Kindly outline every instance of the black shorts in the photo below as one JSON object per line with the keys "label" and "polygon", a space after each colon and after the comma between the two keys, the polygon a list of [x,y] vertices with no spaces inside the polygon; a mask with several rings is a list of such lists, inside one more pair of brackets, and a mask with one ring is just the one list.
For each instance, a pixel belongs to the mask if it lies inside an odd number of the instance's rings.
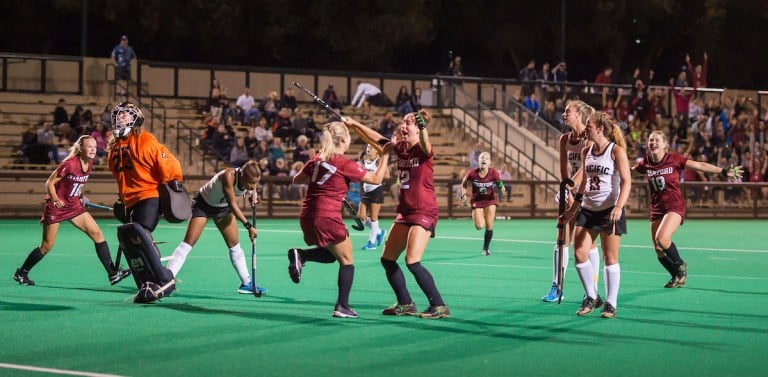
{"label": "black shorts", "polygon": [[135,206],[126,209],[127,217],[129,222],[138,223],[144,228],[151,232],[155,229],[159,221],[160,211],[160,202],[158,197],[140,200]]}
{"label": "black shorts", "polygon": [[131,75],[131,71],[130,66],[126,67],[117,67],[116,70],[115,76],[117,80],[130,80]]}
{"label": "black shorts", "polygon": [[606,234],[614,234],[618,235],[627,234],[627,227],[625,211],[622,209],[620,220],[614,224],[614,223],[609,220],[610,214],[614,207],[613,207],[599,211],[593,211],[582,208],[577,217],[575,225],[591,230]]}
{"label": "black shorts", "polygon": [[366,205],[375,204],[384,204],[384,191],[383,186],[380,186],[375,189],[369,192],[363,191],[361,198],[361,202]]}
{"label": "black shorts", "polygon": [[193,198],[192,209],[192,217],[219,218],[225,217],[231,213],[231,210],[229,206],[223,207],[215,207],[210,205],[203,200],[197,192]]}

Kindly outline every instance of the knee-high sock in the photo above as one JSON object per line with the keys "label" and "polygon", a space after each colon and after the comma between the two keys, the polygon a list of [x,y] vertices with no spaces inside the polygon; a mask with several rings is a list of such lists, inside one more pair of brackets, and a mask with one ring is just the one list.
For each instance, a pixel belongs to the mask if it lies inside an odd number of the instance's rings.
{"label": "knee-high sock", "polygon": [[678,269],[674,262],[670,259],[668,255],[664,255],[666,256],[658,257],[659,263],[669,272],[672,277],[676,276],[677,274]]}
{"label": "knee-high sock", "polygon": [[187,256],[193,247],[185,242],[181,242],[174,251],[170,260],[167,265],[167,267],[173,274],[175,278],[182,267],[185,261]]}
{"label": "knee-high sock", "polygon": [[607,264],[604,269],[604,277],[606,288],[606,302],[609,302],[615,309],[617,306],[617,299],[619,291],[620,283],[620,267],[619,263],[608,266]]}
{"label": "knee-high sock", "polygon": [[338,304],[344,307],[349,307],[349,297],[354,278],[354,265],[340,265],[339,268],[337,283],[338,283],[338,293],[337,304]]}
{"label": "knee-high sock", "polygon": [[99,259],[109,276],[113,275],[115,272],[115,268],[113,264],[108,245],[106,241],[104,241],[99,243],[95,243],[95,247],[96,253]]}
{"label": "knee-high sock", "polygon": [[404,275],[397,262],[381,258],[380,261],[385,270],[387,279],[396,296],[398,304],[405,305],[412,303],[413,301],[406,286]]}
{"label": "knee-high sock", "polygon": [[407,264],[408,269],[412,273],[423,292],[427,297],[431,306],[440,306],[445,305],[432,276],[427,269],[422,266],[420,262],[417,262],[412,264]]}
{"label": "knee-high sock", "polygon": [[378,220],[376,221],[371,221],[370,224],[371,230],[369,236],[369,242],[374,243],[375,245],[376,239],[376,238],[379,234],[380,230],[379,226],[379,222]]}
{"label": "knee-high sock", "polygon": [[[553,255],[553,276],[552,281],[554,285],[557,281],[557,277],[558,271],[557,272],[559,262],[558,259],[558,248],[555,244]],[[565,274],[567,270],[569,263],[569,246],[565,245],[563,248],[563,279],[565,279]]]}
{"label": "knee-high sock", "polygon": [[493,232],[492,228],[491,230],[486,229],[484,233],[484,239],[483,250],[488,250],[489,248],[489,246],[493,236]]}
{"label": "knee-high sock", "polygon": [[244,284],[248,284],[251,280],[251,279],[246,262],[244,252],[241,247],[239,243],[229,249],[229,253],[231,262],[243,285]]}
{"label": "knee-high sock", "polygon": [[589,254],[589,259],[593,269],[593,280],[596,292],[599,292],[598,286],[600,267],[600,254],[597,247],[590,249]]}
{"label": "knee-high sock", "polygon": [[336,257],[327,249],[318,247],[312,249],[298,250],[303,262],[304,261],[310,261],[327,264],[336,262]]}
{"label": "knee-high sock", "polygon": [[30,252],[20,268],[22,271],[29,272],[45,255],[40,250],[38,246]]}
{"label": "knee-high sock", "polygon": [[678,267],[684,263],[679,254],[675,244],[671,242],[670,246],[667,248],[663,250],[667,255],[675,264],[676,267]]}
{"label": "knee-high sock", "polygon": [[588,259],[587,262],[576,264],[576,268],[584,289],[587,296],[594,299],[597,298],[597,294],[594,283],[594,276],[593,267],[590,261]]}
{"label": "knee-high sock", "polygon": [[367,216],[365,219],[364,224],[364,226],[366,226],[370,228],[371,226],[371,218]]}

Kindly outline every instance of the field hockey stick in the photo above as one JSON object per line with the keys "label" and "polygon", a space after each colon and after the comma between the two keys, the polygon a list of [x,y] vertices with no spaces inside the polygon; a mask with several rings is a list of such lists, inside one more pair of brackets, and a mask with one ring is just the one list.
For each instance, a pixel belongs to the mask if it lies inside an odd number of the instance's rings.
{"label": "field hockey stick", "polygon": [[356,225],[351,225],[354,230],[360,231],[364,230],[364,225],[361,219],[357,215],[357,213],[352,204],[347,200],[343,198],[342,203],[344,208],[350,216],[354,219]]}
{"label": "field hockey stick", "polygon": [[113,208],[108,206],[98,204],[90,202],[90,200],[85,196],[81,196],[81,200],[84,206],[107,211],[113,211]]}
{"label": "field hockey stick", "polygon": [[[375,148],[379,154],[383,154],[384,146],[392,142],[390,139],[379,136],[375,137],[365,132],[367,130],[362,130],[355,126],[353,129],[367,144],[369,144]],[[293,82],[293,85],[305,93],[312,97],[314,101],[324,108],[340,120],[344,119],[338,111],[327,104],[324,100],[320,98],[314,93],[297,82]]]}
{"label": "field hockey stick", "polygon": [[[258,298],[262,297],[266,290],[258,286],[257,282],[256,265],[256,242],[254,238],[251,241],[252,246],[251,251],[251,263],[252,287],[254,296]],[[252,219],[251,221],[254,227],[256,222],[256,206],[255,199],[252,199],[251,207],[252,211]]]}
{"label": "field hockey stick", "polygon": [[557,304],[561,303],[563,289],[565,269],[564,253],[566,225],[566,221],[564,217],[566,198],[566,191],[568,186],[573,186],[574,182],[569,178],[565,178],[560,184],[559,191],[560,199],[558,205],[558,219],[557,223],[558,233],[557,244],[558,252],[556,265],[557,265],[556,279],[558,296]]}

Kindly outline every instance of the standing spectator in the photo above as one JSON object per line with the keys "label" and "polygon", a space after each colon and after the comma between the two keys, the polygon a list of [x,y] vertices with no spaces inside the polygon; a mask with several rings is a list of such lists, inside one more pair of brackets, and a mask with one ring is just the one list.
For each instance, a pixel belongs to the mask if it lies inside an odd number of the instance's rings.
{"label": "standing spectator", "polygon": [[216,120],[220,122],[222,118],[223,113],[223,109],[228,106],[227,93],[227,88],[222,86],[218,80],[214,78],[212,81],[208,102],[208,111]]}
{"label": "standing spectator", "polygon": [[550,69],[550,63],[542,63],[542,69],[537,71],[537,78],[540,82],[540,96],[544,101],[551,99],[552,86],[545,82],[553,81],[553,75]]}
{"label": "standing spectator", "polygon": [[414,111],[414,107],[412,102],[412,98],[408,91],[407,87],[403,84],[400,88],[396,98],[396,107],[397,111],[401,114],[406,114],[410,113]]}
{"label": "standing spectator", "polygon": [[253,97],[250,93],[249,87],[245,87],[243,93],[237,99],[235,104],[237,108],[241,111],[243,119],[243,124],[248,124],[251,119],[255,121],[259,118],[260,112],[257,106]]}
{"label": "standing spectator", "polygon": [[128,37],[123,35],[119,44],[114,47],[111,53],[111,57],[115,63],[116,69],[115,75],[117,80],[117,84],[116,95],[120,97],[126,97],[128,93],[128,82],[130,81],[131,73],[131,61],[137,57],[133,49],[128,43]]}
{"label": "standing spectator", "polygon": [[456,55],[451,57],[447,71],[447,76],[463,76],[463,69],[462,60],[461,56]]}
{"label": "standing spectator", "polygon": [[688,72],[689,72],[688,77],[689,85],[698,88],[707,87],[707,75],[708,55],[706,50],[703,55],[703,63],[693,66],[691,62],[690,55],[686,53],[685,59]]}
{"label": "standing spectator", "polygon": [[30,280],[28,276],[29,271],[53,249],[61,222],[68,221],[91,238],[94,243],[96,254],[107,273],[111,285],[115,285],[130,274],[130,270],[119,270],[113,264],[108,245],[99,226],[85,208],[82,201],[82,188],[88,180],[93,168],[93,159],[96,153],[96,142],[89,136],[82,136],[74,143],[65,159],[51,174],[46,182],[46,196],[44,213],[40,221],[43,226],[43,235],[41,244],[31,251],[23,263],[13,275],[13,279],[22,285],[35,285],[34,281]]}
{"label": "standing spectator", "polygon": [[[612,67],[606,66],[601,72],[596,75],[594,82],[595,86],[594,87],[594,93],[598,93],[602,92],[604,87],[598,84],[612,84]],[[609,88],[609,93],[613,93],[613,90]]]}
{"label": "standing spectator", "polygon": [[[565,83],[568,81],[568,77],[567,66],[565,62],[561,62],[552,69],[554,81],[561,83]],[[558,93],[558,96],[562,96],[566,91],[567,89],[564,85],[562,86],[559,85],[555,88]]]}
{"label": "standing spectator", "polygon": [[528,97],[534,90],[534,85],[533,81],[536,80],[536,75],[535,60],[531,59],[526,66],[521,69],[518,77],[521,82],[521,96]]}
{"label": "standing spectator", "polygon": [[328,87],[324,92],[322,98],[331,108],[339,110],[343,110],[343,105],[334,88],[333,84],[329,83]]}

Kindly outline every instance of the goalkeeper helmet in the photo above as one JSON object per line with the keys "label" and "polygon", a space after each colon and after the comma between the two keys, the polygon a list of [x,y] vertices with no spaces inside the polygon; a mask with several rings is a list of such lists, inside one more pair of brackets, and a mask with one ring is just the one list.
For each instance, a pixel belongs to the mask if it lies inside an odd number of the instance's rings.
{"label": "goalkeeper helmet", "polygon": [[114,107],[111,114],[111,119],[113,126],[113,133],[115,137],[120,138],[128,136],[132,131],[134,127],[140,127],[144,120],[144,116],[138,106],[130,102],[124,102]]}

